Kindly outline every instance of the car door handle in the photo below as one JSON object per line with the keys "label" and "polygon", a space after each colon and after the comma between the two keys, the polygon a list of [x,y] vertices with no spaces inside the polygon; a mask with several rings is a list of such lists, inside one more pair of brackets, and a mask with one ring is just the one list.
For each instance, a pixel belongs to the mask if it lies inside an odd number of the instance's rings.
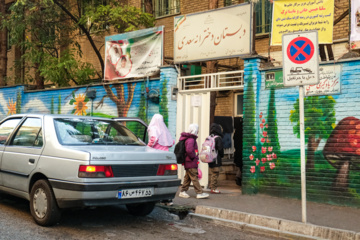
{"label": "car door handle", "polygon": [[30,164],[31,163],[35,163],[35,159],[29,159]]}

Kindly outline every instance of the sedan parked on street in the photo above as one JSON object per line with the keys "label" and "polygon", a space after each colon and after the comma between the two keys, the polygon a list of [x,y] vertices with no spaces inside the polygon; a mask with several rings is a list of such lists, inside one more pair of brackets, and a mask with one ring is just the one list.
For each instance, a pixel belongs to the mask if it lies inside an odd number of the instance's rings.
{"label": "sedan parked on street", "polygon": [[29,200],[31,213],[37,224],[44,226],[53,225],[59,221],[61,216],[61,208],[86,207],[125,204],[128,210],[132,214],[141,216],[149,214],[157,201],[174,198],[180,182],[177,176],[177,168],[176,159],[173,153],[156,150],[146,146],[143,141],[121,123],[116,120],[94,117],[41,114],[28,114],[26,115],[14,115],[6,118],[0,122],[0,191]]}

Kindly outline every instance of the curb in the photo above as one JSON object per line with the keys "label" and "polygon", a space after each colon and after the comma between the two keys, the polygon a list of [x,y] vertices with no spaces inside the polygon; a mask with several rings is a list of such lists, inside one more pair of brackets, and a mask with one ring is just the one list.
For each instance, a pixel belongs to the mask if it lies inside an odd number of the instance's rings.
{"label": "curb", "polygon": [[242,231],[247,232],[259,234],[263,234],[267,236],[270,236],[282,239],[288,239],[307,240],[311,240],[320,239],[318,238],[317,238],[300,234],[288,232],[261,226],[252,224],[249,224],[241,222],[230,220],[213,217],[194,213],[189,213],[189,216],[191,216],[191,218],[200,218],[201,220],[205,220],[212,221],[216,224],[234,228],[239,229]]}
{"label": "curb", "polygon": [[284,238],[288,238],[291,237],[297,239],[330,239],[353,240],[360,240],[360,232],[349,231],[340,229],[326,227],[283,219],[259,215],[219,208],[199,205],[195,208],[195,213],[190,214],[191,216],[204,218],[213,220],[220,224],[223,222],[233,225],[239,227],[245,231],[262,232]]}

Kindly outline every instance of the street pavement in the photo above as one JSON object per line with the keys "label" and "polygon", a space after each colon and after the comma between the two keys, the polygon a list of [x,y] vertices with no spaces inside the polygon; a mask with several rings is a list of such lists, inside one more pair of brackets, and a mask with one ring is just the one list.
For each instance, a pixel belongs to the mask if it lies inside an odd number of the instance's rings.
{"label": "street pavement", "polygon": [[208,199],[195,199],[196,195],[193,189],[188,190],[188,194],[192,197],[187,199],[176,196],[174,200],[174,204],[188,207],[194,209],[192,216],[198,217],[211,218],[216,220],[233,221],[243,224],[251,224],[259,226],[260,228],[265,227],[273,228],[277,231],[291,232],[314,237],[309,239],[353,239],[360,240],[360,208],[346,207],[311,202],[307,202],[307,223],[302,223],[302,211],[301,200],[297,199],[279,198],[262,194],[250,195],[242,195],[241,188],[237,186],[231,181],[223,181],[219,188],[222,194],[211,194],[208,190],[204,190],[211,195]]}

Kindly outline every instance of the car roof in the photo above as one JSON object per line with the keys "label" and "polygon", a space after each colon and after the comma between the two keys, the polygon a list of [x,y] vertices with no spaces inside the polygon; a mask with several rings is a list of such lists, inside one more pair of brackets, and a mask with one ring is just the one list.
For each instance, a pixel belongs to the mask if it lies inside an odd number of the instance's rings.
{"label": "car roof", "polygon": [[114,121],[113,119],[109,118],[93,116],[80,116],[68,114],[44,114],[34,113],[30,113],[28,114],[16,114],[6,117],[7,118],[26,117],[39,117],[44,118],[42,117],[51,118],[80,118],[93,119],[106,120],[110,121]]}

